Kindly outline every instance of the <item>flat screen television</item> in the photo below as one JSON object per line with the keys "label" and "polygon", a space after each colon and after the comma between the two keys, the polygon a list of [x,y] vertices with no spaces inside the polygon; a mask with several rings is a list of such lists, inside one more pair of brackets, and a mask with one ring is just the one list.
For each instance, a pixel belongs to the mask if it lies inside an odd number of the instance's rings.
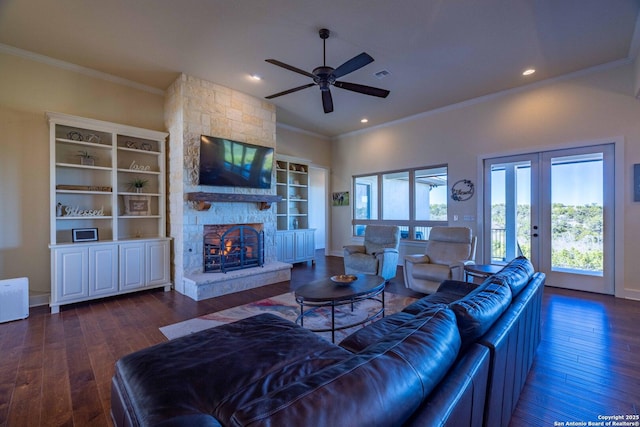
{"label": "flat screen television", "polygon": [[274,152],[273,148],[261,146],[210,136],[201,135],[200,150],[199,185],[243,187],[269,189],[271,186]]}

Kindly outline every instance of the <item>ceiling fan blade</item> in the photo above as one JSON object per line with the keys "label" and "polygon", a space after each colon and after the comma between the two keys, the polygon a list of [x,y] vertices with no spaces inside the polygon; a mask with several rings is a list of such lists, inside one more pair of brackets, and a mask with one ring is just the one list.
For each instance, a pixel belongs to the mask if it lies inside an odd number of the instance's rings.
{"label": "ceiling fan blade", "polygon": [[374,61],[374,60],[371,56],[364,52],[347,61],[334,70],[332,74],[335,78],[339,78],[343,76],[359,69]]}
{"label": "ceiling fan blade", "polygon": [[385,98],[389,95],[390,91],[382,89],[364,85],[339,81],[335,81],[333,86],[343,89],[377,97]]}
{"label": "ceiling fan blade", "polygon": [[315,85],[315,83],[312,83],[304,85],[284,91],[268,96],[264,97],[267,99],[271,99],[284,95],[295,92],[301,90],[302,90]]}
{"label": "ceiling fan blade", "polygon": [[333,104],[331,92],[328,90],[323,90],[322,92],[321,90],[322,96],[322,100],[323,108],[325,113],[331,113],[333,110]]}
{"label": "ceiling fan blade", "polygon": [[312,74],[308,72],[293,66],[289,65],[277,60],[273,59],[266,59],[265,61],[272,64],[289,70],[306,76],[311,78],[315,78],[316,77]]}

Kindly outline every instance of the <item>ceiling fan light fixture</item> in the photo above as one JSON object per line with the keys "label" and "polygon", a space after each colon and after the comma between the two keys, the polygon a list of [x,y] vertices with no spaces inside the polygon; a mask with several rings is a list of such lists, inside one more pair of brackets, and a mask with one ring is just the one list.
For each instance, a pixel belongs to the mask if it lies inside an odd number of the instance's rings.
{"label": "ceiling fan light fixture", "polygon": [[293,66],[274,59],[266,59],[265,61],[288,70],[311,78],[314,82],[270,95],[264,98],[271,99],[298,91],[317,85],[320,90],[323,109],[325,114],[333,111],[333,102],[331,92],[331,86],[346,90],[363,94],[382,98],[386,98],[391,93],[387,90],[369,86],[336,80],[359,69],[374,61],[372,57],[365,52],[357,55],[336,68],[331,67],[326,65],[326,40],[330,35],[330,31],[324,28],[319,30],[319,35],[323,42],[323,65],[315,68],[311,73]]}

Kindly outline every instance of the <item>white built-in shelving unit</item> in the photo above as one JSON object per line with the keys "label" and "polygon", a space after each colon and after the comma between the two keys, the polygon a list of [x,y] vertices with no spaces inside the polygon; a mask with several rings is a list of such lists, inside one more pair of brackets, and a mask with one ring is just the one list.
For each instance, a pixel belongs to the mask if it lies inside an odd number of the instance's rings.
{"label": "white built-in shelving unit", "polygon": [[[154,287],[170,288],[169,265],[169,240],[166,235],[165,149],[166,133],[56,113],[47,113],[50,127],[50,241],[52,273],[51,312],[58,312],[60,305]],[[132,184],[136,181],[145,183],[139,190]]]}
{"label": "white built-in shelving unit", "polygon": [[309,208],[309,165],[299,161],[279,156],[276,160],[276,178],[277,194],[283,198],[277,204],[277,231],[276,235],[277,257],[279,261],[293,263],[310,261],[315,263],[315,229],[310,229],[308,220]]}

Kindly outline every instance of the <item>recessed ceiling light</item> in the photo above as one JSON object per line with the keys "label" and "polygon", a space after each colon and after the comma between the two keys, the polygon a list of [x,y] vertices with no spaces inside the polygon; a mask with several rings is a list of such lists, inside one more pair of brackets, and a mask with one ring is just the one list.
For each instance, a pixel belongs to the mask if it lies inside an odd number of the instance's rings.
{"label": "recessed ceiling light", "polygon": [[368,119],[367,118],[363,118],[359,121],[362,123],[367,123],[368,121]]}
{"label": "recessed ceiling light", "polygon": [[527,76],[532,74],[536,72],[536,70],[531,68],[526,70],[522,73],[522,75]]}
{"label": "recessed ceiling light", "polygon": [[261,76],[256,74],[254,74],[250,76],[253,80],[262,80]]}

